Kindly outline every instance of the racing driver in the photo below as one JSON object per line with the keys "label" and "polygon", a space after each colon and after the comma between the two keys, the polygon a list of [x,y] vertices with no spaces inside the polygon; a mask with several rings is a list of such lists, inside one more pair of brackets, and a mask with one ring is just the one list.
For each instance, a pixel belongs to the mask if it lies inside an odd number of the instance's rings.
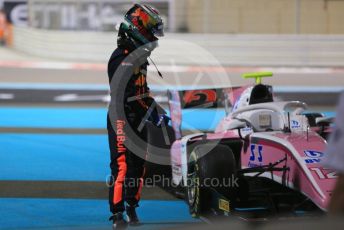
{"label": "racing driver", "polygon": [[[163,36],[163,22],[157,10],[148,5],[135,4],[124,16],[124,22],[120,24],[117,41],[117,48],[113,53],[108,63],[108,74],[111,91],[111,104],[122,105],[116,108],[116,114],[115,119],[112,119],[113,111],[109,109],[107,120],[108,137],[111,156],[111,178],[109,192],[109,198],[110,210],[113,214],[110,218],[113,222],[113,228],[124,228],[128,225],[139,225],[139,220],[135,210],[138,206],[143,181],[145,157],[140,157],[130,146],[136,144],[128,129],[134,130],[134,134],[138,136],[142,140],[147,140],[147,131],[142,121],[148,120],[158,126],[166,119],[165,115],[159,115],[158,109],[151,109],[155,103],[154,99],[149,95],[149,90],[146,79],[147,72],[148,58],[155,47],[158,39],[157,36]],[[120,96],[116,96],[123,88],[123,98]],[[123,115],[121,118],[121,114],[118,110],[123,110]]]}

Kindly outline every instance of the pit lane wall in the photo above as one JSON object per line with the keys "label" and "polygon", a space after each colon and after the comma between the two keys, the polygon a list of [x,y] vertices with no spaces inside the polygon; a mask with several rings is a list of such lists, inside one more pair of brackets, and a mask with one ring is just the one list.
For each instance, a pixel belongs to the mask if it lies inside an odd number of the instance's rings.
{"label": "pit lane wall", "polygon": [[[171,64],[171,60],[177,65],[204,64],[209,65],[209,60],[200,58],[205,50],[213,55],[222,65],[229,66],[321,66],[341,67],[344,66],[344,35],[261,35],[201,34],[192,34],[170,33],[160,40],[160,47],[151,55],[158,64]],[[112,52],[116,47],[116,32],[110,32],[48,30],[13,26],[13,48],[31,55],[67,61],[100,62],[106,62]]]}

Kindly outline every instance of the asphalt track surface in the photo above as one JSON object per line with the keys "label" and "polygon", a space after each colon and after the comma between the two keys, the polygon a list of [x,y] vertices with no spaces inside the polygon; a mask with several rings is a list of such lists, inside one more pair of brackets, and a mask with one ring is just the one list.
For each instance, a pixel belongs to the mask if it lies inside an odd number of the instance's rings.
{"label": "asphalt track surface", "polygon": [[[64,89],[12,89],[1,89],[0,101],[0,105],[28,105],[26,106],[35,105],[49,105],[70,106],[83,107],[81,106],[102,107],[106,107],[110,98],[108,90],[92,90]],[[332,91],[328,90],[326,93],[312,92],[275,92],[275,97],[286,100],[300,100],[300,98],[309,105],[316,106],[324,106],[322,105],[335,106],[340,91]],[[161,100],[160,103],[166,105],[167,97],[165,92],[152,92]]]}
{"label": "asphalt track surface", "polygon": [[[98,69],[54,69],[54,67],[48,68],[25,68],[11,67],[1,68],[1,83],[12,82],[23,83],[71,83],[108,84],[108,80],[106,70],[106,64]],[[213,85],[217,83],[223,83],[222,79],[216,79],[219,73],[223,76],[227,76],[226,82],[231,84],[225,86],[241,85],[248,84],[247,80],[242,79],[240,75],[248,71],[257,69],[255,68],[248,68],[238,67],[230,68],[227,72],[226,68],[218,70],[210,67],[198,68],[194,68],[186,72],[173,72],[173,68],[169,69],[165,72],[161,70],[164,78],[162,81],[158,75],[154,68],[150,66],[148,82],[155,85],[180,86],[189,86],[193,84],[201,72],[201,79],[198,80],[197,85],[206,86]],[[325,68],[312,69],[292,68],[277,68],[274,77],[265,79],[264,82],[276,86],[305,86],[309,87],[330,86],[344,86],[343,71],[336,72],[335,69],[328,70]],[[268,70],[270,68],[264,68]]]}
{"label": "asphalt track surface", "polygon": [[[0,100],[0,171],[0,228],[16,229],[21,228],[41,228],[58,229],[81,228],[108,229],[107,192],[105,181],[108,171],[108,149],[104,123],[106,112],[106,89],[96,90],[60,89],[30,89],[29,85],[48,85],[69,84],[73,85],[88,84],[103,86],[107,84],[106,72],[102,70],[70,70],[1,67],[0,78]],[[340,88],[344,85],[343,73],[289,73],[281,73],[270,79],[266,79],[265,83],[297,90],[292,93],[280,91],[279,97],[290,99],[304,99],[314,107],[332,114]],[[157,229],[169,227],[177,227],[200,222],[191,218],[184,203],[158,187],[144,188],[143,199],[139,212],[144,225],[136,229]],[[170,72],[163,73],[166,80],[162,82],[153,71],[149,80],[157,89],[171,86],[182,87],[192,86],[200,75],[198,71],[177,74]],[[212,72],[207,69],[196,82],[200,86],[216,85],[222,83],[210,78]],[[226,73],[230,80],[228,86],[248,83],[240,77],[241,69],[234,73]],[[92,96],[87,100],[63,101],[55,99],[67,94],[75,94],[79,96]],[[323,87],[328,90],[319,95],[312,87]],[[212,128],[207,124],[202,128],[203,120],[193,125],[200,129]],[[25,87],[4,87],[7,85],[20,85]],[[193,112],[187,115],[192,121]],[[215,114],[203,114],[204,118]],[[220,118],[223,112],[217,113]],[[307,88],[306,92],[299,89]]]}

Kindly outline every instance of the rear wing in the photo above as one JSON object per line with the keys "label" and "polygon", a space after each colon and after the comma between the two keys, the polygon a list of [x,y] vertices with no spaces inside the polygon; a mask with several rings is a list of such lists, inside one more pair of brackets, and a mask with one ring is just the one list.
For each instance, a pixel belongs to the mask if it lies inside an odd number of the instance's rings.
{"label": "rear wing", "polygon": [[232,87],[230,88],[204,89],[190,90],[173,91],[168,91],[168,99],[171,119],[173,128],[175,133],[176,139],[180,139],[182,136],[182,111],[188,109],[213,109],[224,108],[226,115],[230,113],[232,106],[242,93],[247,87]]}

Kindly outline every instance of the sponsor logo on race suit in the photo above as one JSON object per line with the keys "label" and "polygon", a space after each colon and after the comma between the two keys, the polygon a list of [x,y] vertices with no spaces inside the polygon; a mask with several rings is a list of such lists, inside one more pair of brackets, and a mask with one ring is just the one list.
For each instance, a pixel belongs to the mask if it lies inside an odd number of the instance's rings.
{"label": "sponsor logo on race suit", "polygon": [[118,120],[116,121],[116,125],[117,143],[117,149],[118,153],[125,153],[127,150],[124,144],[126,140],[126,135],[124,131],[124,127],[126,123],[124,120]]}

